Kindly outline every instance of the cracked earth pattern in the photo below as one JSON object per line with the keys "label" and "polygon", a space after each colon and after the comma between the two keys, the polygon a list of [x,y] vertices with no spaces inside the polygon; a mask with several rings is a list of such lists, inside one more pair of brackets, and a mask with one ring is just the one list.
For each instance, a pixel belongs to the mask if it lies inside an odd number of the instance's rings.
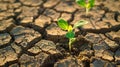
{"label": "cracked earth pattern", "polygon": [[[85,15],[85,9],[77,5],[74,0],[0,0],[0,67],[120,67],[120,0],[96,0],[95,5],[90,11],[87,18]],[[85,25],[81,28],[75,30],[77,35],[76,36],[79,40],[75,43],[78,45],[73,45],[73,51],[71,52],[68,51],[68,47],[67,45],[68,41],[64,36],[66,32],[62,30],[58,27],[56,22],[59,18],[63,18],[69,22],[69,24],[73,24],[79,20],[83,19],[89,21],[89,23]]]}

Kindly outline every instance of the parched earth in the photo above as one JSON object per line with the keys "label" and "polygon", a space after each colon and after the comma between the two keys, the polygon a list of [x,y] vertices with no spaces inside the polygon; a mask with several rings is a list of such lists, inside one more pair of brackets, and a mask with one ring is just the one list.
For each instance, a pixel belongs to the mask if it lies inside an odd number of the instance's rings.
{"label": "parched earth", "polygon": [[[85,9],[77,5],[74,0],[0,0],[0,67],[120,67],[120,0],[96,0],[95,5],[90,11],[88,15],[89,16],[85,16]],[[83,19],[88,21],[89,23],[84,26],[81,28],[75,30],[76,34],[77,40],[72,46],[73,48],[71,52],[68,49],[68,40],[65,36],[66,32],[60,29],[57,24],[57,20],[60,18],[63,18],[69,22],[69,24],[73,24],[79,20]]]}

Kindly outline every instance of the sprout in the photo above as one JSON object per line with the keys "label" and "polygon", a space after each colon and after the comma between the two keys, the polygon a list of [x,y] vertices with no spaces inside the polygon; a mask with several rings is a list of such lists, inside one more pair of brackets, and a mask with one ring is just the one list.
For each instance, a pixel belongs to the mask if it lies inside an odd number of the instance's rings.
{"label": "sprout", "polygon": [[76,40],[75,35],[74,29],[82,26],[88,23],[87,21],[83,20],[81,20],[76,23],[75,23],[73,27],[72,26],[68,24],[68,22],[63,19],[59,19],[58,22],[58,26],[62,29],[67,31],[66,35],[65,35],[69,40],[69,49],[71,52],[72,44],[75,40]]}
{"label": "sprout", "polygon": [[94,6],[95,2],[95,0],[86,0],[88,1],[84,0],[76,0],[76,2],[78,5],[83,7],[86,8],[86,15],[87,15],[90,9]]}

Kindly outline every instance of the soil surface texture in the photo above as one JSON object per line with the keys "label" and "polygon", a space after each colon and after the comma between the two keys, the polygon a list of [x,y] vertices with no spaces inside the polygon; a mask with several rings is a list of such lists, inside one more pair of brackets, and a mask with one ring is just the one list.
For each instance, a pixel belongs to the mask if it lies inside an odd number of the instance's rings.
{"label": "soil surface texture", "polygon": [[[0,0],[0,67],[120,67],[120,0],[95,0],[95,6],[91,9],[86,17],[85,13],[85,8],[78,6],[75,2],[75,0]],[[65,36],[66,32],[60,29],[57,24],[57,20],[60,18],[64,18],[67,21],[72,25],[78,21],[84,19],[82,20],[87,20],[89,23],[80,28],[76,29],[75,32],[77,40],[73,43],[71,52],[70,50],[69,52],[68,45],[68,40]]]}

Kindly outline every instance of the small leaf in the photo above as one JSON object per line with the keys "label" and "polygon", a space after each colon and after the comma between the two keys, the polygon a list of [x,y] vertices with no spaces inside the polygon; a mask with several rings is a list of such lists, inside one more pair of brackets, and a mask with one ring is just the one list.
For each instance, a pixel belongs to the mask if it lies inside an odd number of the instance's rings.
{"label": "small leaf", "polygon": [[90,7],[92,8],[94,6],[95,2],[95,0],[89,0]]}
{"label": "small leaf", "polygon": [[87,5],[86,3],[86,8],[89,10],[91,7],[89,2]]}
{"label": "small leaf", "polygon": [[73,29],[71,25],[69,25],[68,30],[68,31],[72,31]]}
{"label": "small leaf", "polygon": [[74,24],[73,29],[76,29],[74,28],[80,27],[88,23],[88,21],[82,20],[78,21],[78,22]]}
{"label": "small leaf", "polygon": [[63,19],[59,19],[58,21],[58,25],[61,29],[66,30],[68,30],[68,25],[67,21],[66,21]]}
{"label": "small leaf", "polygon": [[86,1],[84,0],[76,0],[76,3],[80,6],[85,7],[86,5]]}
{"label": "small leaf", "polygon": [[66,37],[69,38],[74,38],[75,35],[73,31],[70,31],[66,33]]}

